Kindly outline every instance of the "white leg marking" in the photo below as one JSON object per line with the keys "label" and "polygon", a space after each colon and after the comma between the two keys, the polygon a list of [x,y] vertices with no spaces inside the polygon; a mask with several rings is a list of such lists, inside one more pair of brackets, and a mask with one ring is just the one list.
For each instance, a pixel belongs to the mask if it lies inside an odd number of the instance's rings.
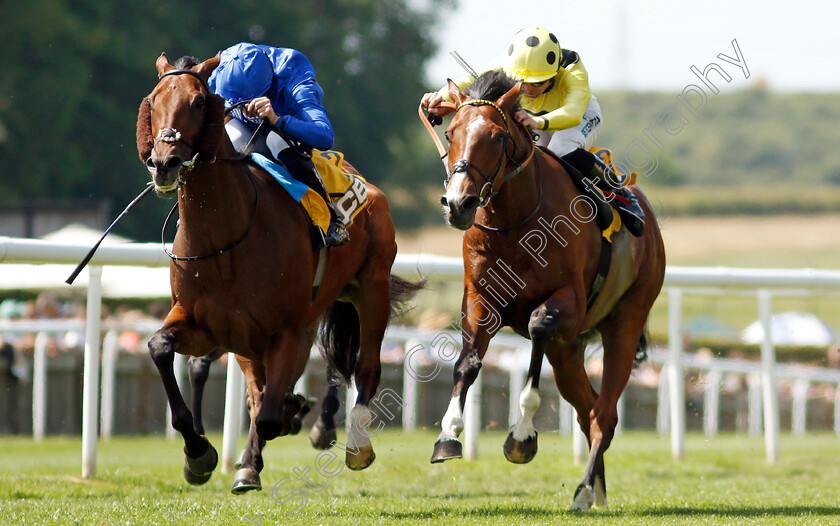
{"label": "white leg marking", "polygon": [[529,438],[533,438],[535,431],[533,424],[533,418],[540,405],[541,398],[538,389],[532,388],[532,378],[529,378],[520,396],[520,419],[510,430],[515,441],[522,442]]}
{"label": "white leg marking", "polygon": [[595,485],[594,489],[595,493],[595,505],[597,506],[607,508],[607,500],[606,495],[605,484],[602,478],[596,475],[595,481]]}
{"label": "white leg marking", "polygon": [[588,512],[595,501],[595,497],[591,488],[584,486],[577,495],[570,510]]}
{"label": "white leg marking", "polygon": [[372,418],[370,410],[364,405],[357,405],[350,411],[350,425],[348,431],[348,447],[357,449],[371,444],[370,438],[368,432]]}
{"label": "white leg marking", "polygon": [[456,440],[464,428],[463,414],[460,404],[459,396],[456,396],[451,399],[447,410],[442,420],[442,431],[437,440]]}

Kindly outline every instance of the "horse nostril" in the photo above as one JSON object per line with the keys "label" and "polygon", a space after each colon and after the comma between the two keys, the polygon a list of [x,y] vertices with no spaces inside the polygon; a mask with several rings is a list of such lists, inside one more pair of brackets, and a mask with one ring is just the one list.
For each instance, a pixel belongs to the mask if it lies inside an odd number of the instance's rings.
{"label": "horse nostril", "polygon": [[168,170],[175,169],[179,168],[183,163],[183,160],[177,156],[172,156],[164,163],[164,168]]}
{"label": "horse nostril", "polygon": [[449,206],[449,204],[446,196],[445,195],[441,197],[440,202],[442,206],[443,207],[448,208]]}
{"label": "horse nostril", "polygon": [[465,198],[462,203],[462,208],[465,212],[469,212],[473,211],[478,208],[480,201],[478,197],[472,195]]}

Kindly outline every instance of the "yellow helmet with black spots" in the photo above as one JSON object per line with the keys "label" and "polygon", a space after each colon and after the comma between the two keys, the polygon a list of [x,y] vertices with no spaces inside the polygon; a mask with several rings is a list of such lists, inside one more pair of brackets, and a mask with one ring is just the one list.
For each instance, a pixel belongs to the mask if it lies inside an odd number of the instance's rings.
{"label": "yellow helmet with black spots", "polygon": [[524,29],[515,34],[507,48],[504,60],[504,69],[509,76],[527,83],[539,83],[550,79],[556,75],[562,59],[562,49],[556,36],[545,28],[533,27]]}

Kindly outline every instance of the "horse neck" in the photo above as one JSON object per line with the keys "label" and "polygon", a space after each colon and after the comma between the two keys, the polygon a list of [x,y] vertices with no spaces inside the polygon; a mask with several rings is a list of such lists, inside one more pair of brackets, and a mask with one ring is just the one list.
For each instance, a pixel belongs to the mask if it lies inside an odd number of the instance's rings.
{"label": "horse neck", "polygon": [[[536,152],[521,172],[506,182],[502,184],[498,194],[493,197],[487,207],[479,210],[478,220],[491,226],[500,227],[508,226],[523,219],[537,206],[540,199],[540,177],[538,164],[539,160]],[[516,169],[516,165],[508,162],[505,170],[505,174]],[[523,150],[518,144],[518,150]]]}
{"label": "horse neck", "polygon": [[[178,188],[180,221],[184,231],[199,235],[210,243],[219,242],[225,243],[238,236],[247,228],[256,197],[256,188],[252,182],[251,177],[239,161],[217,161],[210,163],[200,163],[184,178],[186,182]],[[211,249],[219,247],[214,245]]]}

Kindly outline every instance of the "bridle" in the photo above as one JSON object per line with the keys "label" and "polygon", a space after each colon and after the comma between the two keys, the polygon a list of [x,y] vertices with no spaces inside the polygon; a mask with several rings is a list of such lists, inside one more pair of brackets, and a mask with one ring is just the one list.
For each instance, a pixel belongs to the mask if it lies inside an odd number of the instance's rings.
{"label": "bridle", "polygon": [[[494,196],[500,192],[494,190],[497,180],[501,173],[502,165],[506,159],[517,167],[502,177],[502,184],[508,181],[520,173],[533,158],[536,148],[533,143],[527,158],[521,162],[516,161],[515,157],[517,152],[516,142],[513,142],[513,152],[508,154],[508,142],[513,139],[507,114],[495,103],[484,99],[472,99],[462,103],[456,108],[455,112],[466,106],[490,106],[500,115],[505,126],[505,132],[503,137],[502,152],[491,174],[486,174],[477,166],[466,158],[454,162],[452,172],[447,174],[445,184],[447,188],[452,178],[456,173],[463,173],[475,187],[479,187],[472,175],[471,170],[477,172],[485,181],[478,194],[480,207],[486,207]],[[524,127],[517,122],[518,126]]]}
{"label": "bridle", "polygon": [[[512,171],[502,176],[502,184],[512,179],[521,173],[526,166],[533,160],[536,150],[536,144],[531,140],[531,147],[527,157],[520,163],[515,158],[518,150],[511,131],[508,117],[502,109],[494,102],[483,99],[472,99],[462,103],[455,109],[455,113],[465,106],[490,106],[500,115],[505,126],[505,132],[503,137],[502,152],[492,173],[488,175],[472,162],[466,159],[460,159],[454,163],[451,173],[447,169],[447,176],[444,187],[448,187],[452,177],[458,173],[463,173],[475,187],[479,187],[472,175],[471,171],[477,172],[485,181],[479,192],[479,206],[483,208],[489,205],[492,198],[500,192],[494,190],[496,183],[502,172],[502,166],[505,160],[517,166]],[[499,232],[511,230],[519,227],[526,223],[536,214],[540,207],[542,199],[542,188],[541,173],[537,162],[538,196],[536,205],[525,218],[513,225],[505,227],[493,227],[476,222],[473,224],[478,228],[488,231]],[[529,133],[526,127],[517,121],[514,121],[525,133]],[[513,151],[508,153],[508,141],[513,143]]]}
{"label": "bridle", "polygon": [[[190,150],[195,151],[194,145],[183,139],[180,132],[174,128],[161,128],[153,141],[152,150],[160,142],[174,143],[180,142],[187,146]],[[204,77],[198,73],[190,69],[174,69],[164,73],[159,76],[159,81],[168,76],[187,74],[192,76],[199,80],[202,86],[208,95],[212,93]],[[182,165],[182,169],[189,171],[193,169],[197,163],[200,154],[196,152],[189,161],[185,161]],[[198,137],[203,135],[206,124],[206,117],[202,122]],[[147,97],[146,102],[151,108],[151,102]],[[179,183],[183,185],[183,180],[179,177]],[[215,156],[210,162],[215,162]],[[205,106],[205,118],[206,116],[206,104]]]}

